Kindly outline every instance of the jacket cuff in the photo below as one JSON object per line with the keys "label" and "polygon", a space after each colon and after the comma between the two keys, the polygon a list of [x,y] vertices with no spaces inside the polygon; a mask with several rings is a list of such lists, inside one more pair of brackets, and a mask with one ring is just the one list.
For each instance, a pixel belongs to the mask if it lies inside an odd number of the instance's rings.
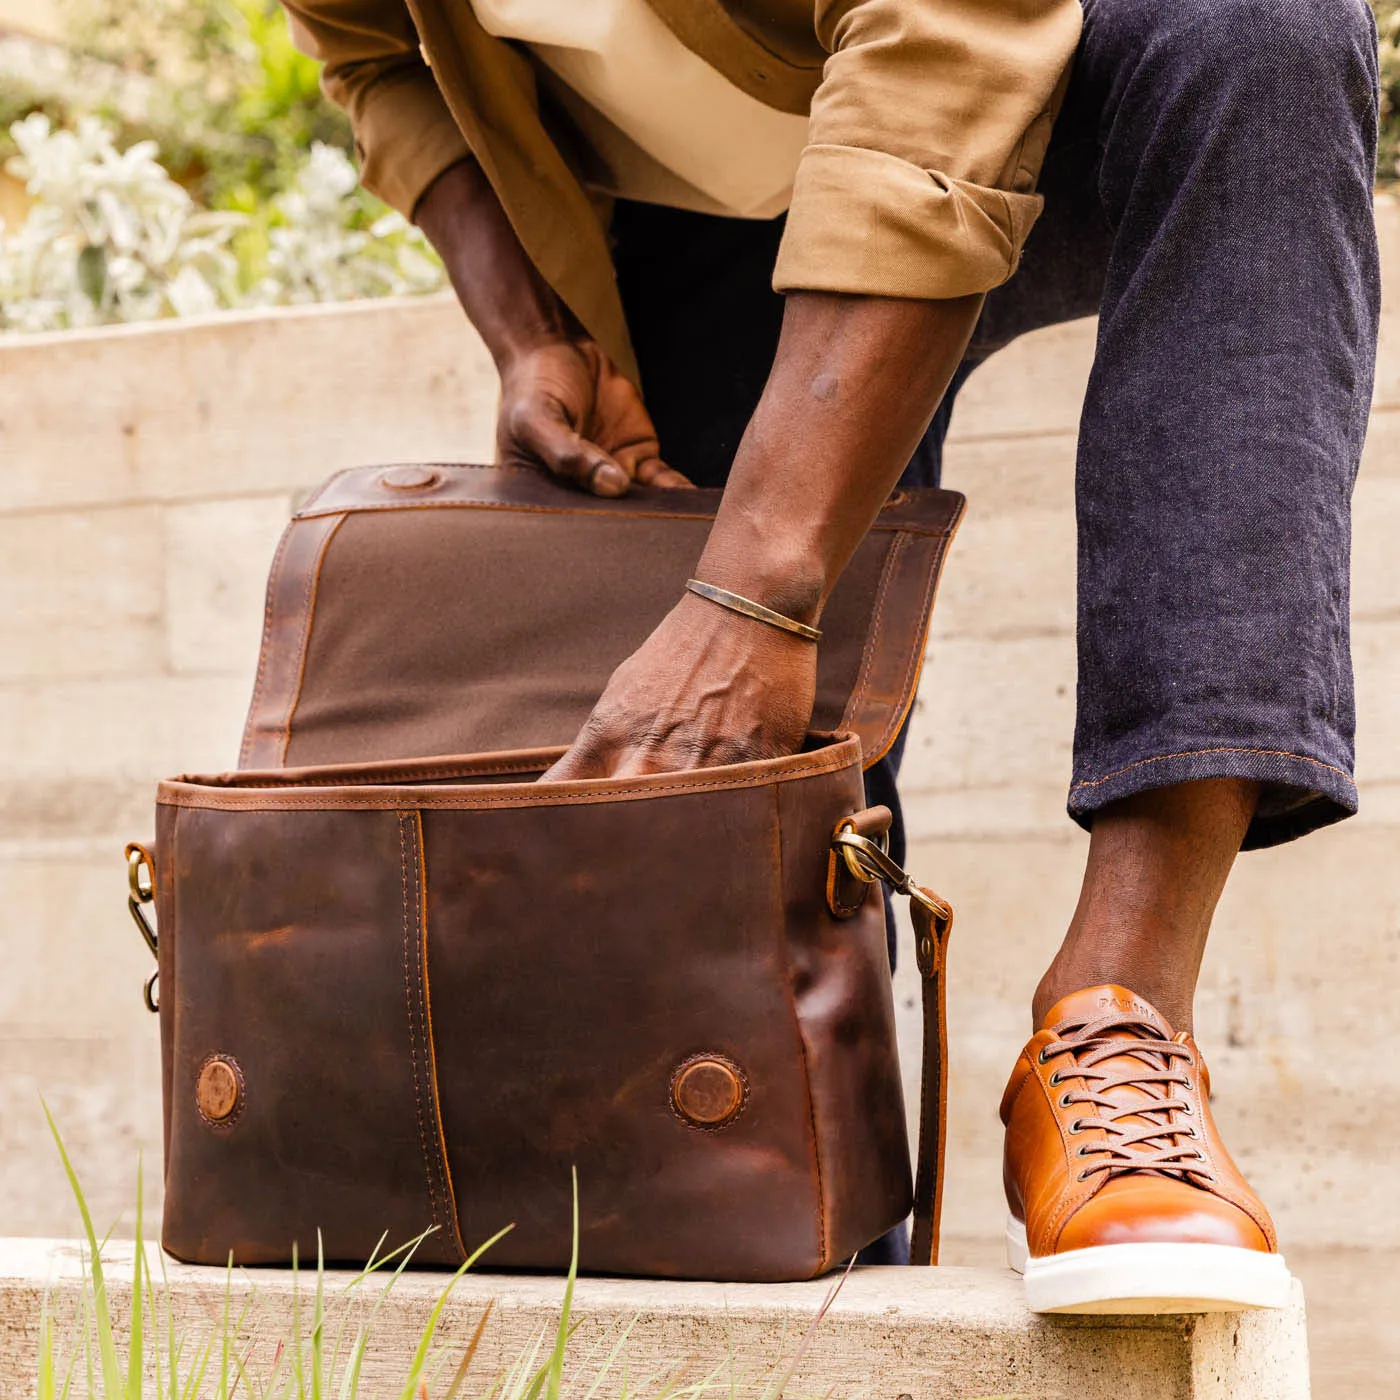
{"label": "jacket cuff", "polygon": [[426,68],[373,87],[354,123],[362,185],[410,220],[423,193],[441,173],[470,155],[471,149],[446,105],[430,71]]}
{"label": "jacket cuff", "polygon": [[985,292],[1007,280],[1016,269],[1024,241],[1043,205],[1041,196],[989,188],[923,168],[885,152],[852,146],[818,145],[807,147],[799,166],[773,283],[776,292],[807,290],[938,300]]}

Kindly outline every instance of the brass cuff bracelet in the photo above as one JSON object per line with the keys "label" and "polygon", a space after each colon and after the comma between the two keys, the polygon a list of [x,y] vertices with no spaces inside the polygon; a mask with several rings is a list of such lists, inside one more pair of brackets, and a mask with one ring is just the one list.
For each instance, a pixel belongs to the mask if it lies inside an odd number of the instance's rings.
{"label": "brass cuff bracelet", "polygon": [[821,631],[770,609],[742,596],[691,577],[685,586],[690,592],[732,611],[814,642],[819,642],[822,636]]}

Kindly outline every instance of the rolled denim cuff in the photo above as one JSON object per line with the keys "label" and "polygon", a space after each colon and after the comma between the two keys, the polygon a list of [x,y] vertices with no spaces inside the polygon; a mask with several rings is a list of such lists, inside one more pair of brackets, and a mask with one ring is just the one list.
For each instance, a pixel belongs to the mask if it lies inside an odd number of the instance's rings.
{"label": "rolled denim cuff", "polygon": [[1109,804],[1145,791],[1185,782],[1213,778],[1250,778],[1262,784],[1259,806],[1242,843],[1242,850],[1259,849],[1282,844],[1356,814],[1359,796],[1351,774],[1333,764],[1285,751],[1240,747],[1210,747],[1192,751],[1146,757],[1103,774],[1074,781],[1069,792],[1068,813],[1082,828],[1091,829],[1095,813]]}

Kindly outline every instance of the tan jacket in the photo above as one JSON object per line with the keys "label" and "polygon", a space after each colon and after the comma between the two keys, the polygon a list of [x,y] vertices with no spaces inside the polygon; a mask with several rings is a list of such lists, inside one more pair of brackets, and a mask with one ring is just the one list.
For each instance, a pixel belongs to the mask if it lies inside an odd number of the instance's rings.
{"label": "tan jacket", "polygon": [[[1033,190],[1080,30],[1081,0],[648,0],[681,41],[746,93],[781,111],[810,114],[809,144],[800,160],[774,287],[941,299],[987,290],[1009,278],[1042,202]],[[324,62],[325,91],[351,116],[366,186],[407,215],[435,176],[471,152],[482,164],[529,256],[584,326],[631,375],[637,373],[606,241],[605,204],[557,103],[540,101],[543,72],[524,48],[485,33],[467,0],[285,0],[299,47]]]}

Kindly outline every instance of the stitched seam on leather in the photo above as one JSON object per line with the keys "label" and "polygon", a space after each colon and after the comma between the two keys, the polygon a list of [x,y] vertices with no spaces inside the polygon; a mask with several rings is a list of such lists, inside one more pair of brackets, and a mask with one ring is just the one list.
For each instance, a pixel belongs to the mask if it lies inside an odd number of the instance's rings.
{"label": "stitched seam on leather", "polygon": [[1069,1147],[1068,1138],[1055,1107],[1054,1097],[1046,1080],[1032,1070],[1031,1078],[1040,1088],[1059,1136],[1065,1161],[1066,1191],[1044,1226],[1049,1252],[1057,1250],[1060,1237],[1070,1217],[1092,1197],[1103,1183],[1095,1183],[1085,1192],[1085,1184],[1075,1180],[1075,1171],[1071,1164],[1075,1158]]}
{"label": "stitched seam on leather", "polygon": [[860,667],[838,727],[844,730],[855,728],[854,716],[862,707],[881,633],[884,613],[897,563],[904,544],[904,534],[897,533],[889,546],[880,577],[871,623],[867,634]]}
{"label": "stitched seam on leather", "polygon": [[[636,800],[685,792],[729,790],[768,786],[834,772],[849,766],[848,758],[833,762],[782,772],[762,773],[756,777],[730,781],[679,783],[629,790],[533,796],[523,794],[504,797],[444,797],[425,792],[422,796],[391,793],[379,798],[357,792],[340,804],[327,803],[325,798],[311,793],[302,799],[293,794],[274,800],[259,796],[249,801],[238,801],[239,789],[209,789],[188,785],[192,791],[166,791],[159,799],[160,804],[219,810],[298,810],[303,808],[333,810],[373,810],[390,809],[423,810],[435,808],[470,810],[495,806],[519,807],[592,804],[620,800]],[[253,788],[254,794],[265,789]]]}
{"label": "stitched seam on leather", "polygon": [[462,1237],[442,1115],[432,1014],[428,959],[427,881],[426,856],[421,812],[413,812],[417,853],[418,905],[421,934],[420,951],[422,1008],[425,1033],[425,1045],[433,1114],[439,1152],[438,1160],[453,1238],[461,1258],[465,1261],[467,1254]]}
{"label": "stitched seam on leather", "polygon": [[408,846],[406,832],[411,813],[399,812],[403,917],[403,960],[405,993],[408,1018],[410,1054],[415,1098],[415,1112],[430,1208],[430,1224],[436,1227],[441,1225],[434,1181],[434,1173],[428,1147],[422,1103],[422,1089],[418,1066],[418,1036],[415,1013],[415,1001],[410,972],[410,959],[418,906],[417,899],[410,899]]}
{"label": "stitched seam on leather", "polygon": [[[308,518],[308,514],[316,504],[327,495],[334,486],[344,478],[357,472],[366,471],[363,466],[341,468],[328,477],[303,503],[295,514],[294,519]],[[380,468],[369,468],[369,470],[389,470],[391,466]],[[409,465],[407,464],[391,464],[395,465]]]}
{"label": "stitched seam on leather", "polygon": [[783,965],[786,971],[784,982],[792,1015],[802,1065],[804,1089],[808,1104],[808,1123],[811,1136],[813,1171],[816,1190],[818,1260],[817,1274],[823,1272],[830,1262],[825,1205],[825,1192],[816,1119],[815,1099],[812,1088],[806,1037],[798,1010],[796,994],[792,982],[792,971],[786,929],[786,904],[783,887],[783,878],[781,810],[776,789],[772,793],[774,860],[773,885],[777,915],[776,924]]}
{"label": "stitched seam on leather", "polygon": [[264,621],[253,694],[239,757],[240,766],[246,762],[254,740],[255,728],[260,718],[268,658],[272,643],[274,595],[279,578],[279,572],[288,544],[296,525],[294,520],[283,530],[270,570],[265,599]]}
{"label": "stitched seam on leather", "polygon": [[305,616],[301,636],[296,673],[296,681],[283,724],[279,761],[285,763],[293,719],[300,700],[305,677],[306,664],[322,568],[330,544],[345,518],[343,513],[330,527],[320,545],[315,564],[308,577],[303,604]]}
{"label": "stitched seam on leather", "polygon": [[[594,507],[547,506],[523,503],[476,500],[413,500],[407,501],[345,502],[299,513],[295,519],[308,520],[341,514],[355,514],[388,511],[455,509],[474,509],[537,514],[593,516],[620,520],[631,519],[691,520],[699,522],[713,522],[712,514],[691,514],[653,510],[610,510]],[[899,534],[915,534],[936,538],[948,538],[951,532],[949,526],[928,526],[913,522],[882,522],[877,519],[870,529]]]}
{"label": "stitched seam on leather", "polygon": [[[544,771],[550,765],[546,762],[523,762],[517,763],[489,764],[467,764],[437,768],[425,766],[376,769],[372,773],[375,780],[430,783],[441,778],[496,774],[521,774]],[[232,790],[285,788],[290,786],[301,787],[326,787],[349,786],[343,773],[332,776],[301,778],[289,781],[285,775],[266,779],[240,779],[229,786]],[[551,750],[558,755],[565,750]]]}
{"label": "stitched seam on leather", "polygon": [[[904,701],[902,708],[892,716],[872,755],[867,756],[867,764],[873,763],[884,757],[888,751],[915,702],[918,674],[925,660],[931,631],[933,613],[946,562],[948,549],[962,522],[965,511],[960,509],[946,532],[940,537],[944,542],[937,548],[926,586],[923,604],[923,624],[916,646],[912,649],[901,691]],[[932,532],[920,531],[927,538]]]}

